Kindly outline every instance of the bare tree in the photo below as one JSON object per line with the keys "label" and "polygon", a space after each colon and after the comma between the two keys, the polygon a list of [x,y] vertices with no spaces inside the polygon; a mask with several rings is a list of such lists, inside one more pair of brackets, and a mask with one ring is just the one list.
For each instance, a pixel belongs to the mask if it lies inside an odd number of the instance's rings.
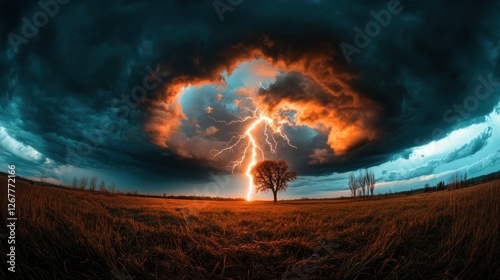
{"label": "bare tree", "polygon": [[87,187],[88,181],[88,177],[84,176],[82,176],[80,180],[79,188],[83,190],[85,190]]}
{"label": "bare tree", "polygon": [[99,191],[104,192],[106,192],[106,184],[104,180],[102,180],[99,186]]}
{"label": "bare tree", "polygon": [[368,182],[368,186],[370,193],[371,196],[373,197],[376,181],[375,180],[375,175],[373,171],[368,171],[367,174]]}
{"label": "bare tree", "polygon": [[356,197],[357,189],[359,188],[358,183],[359,183],[354,173],[350,173],[348,176],[348,185],[354,199],[355,201]]}
{"label": "bare tree", "polygon": [[46,174],[46,170],[44,170],[46,169],[42,170],[40,180],[41,178],[40,182],[41,180],[41,185],[44,186],[45,184],[46,178],[47,178]]}
{"label": "bare tree", "polygon": [[90,183],[90,189],[91,191],[95,191],[97,186],[97,178],[98,177],[94,176],[92,178],[91,176]]}
{"label": "bare tree", "polygon": [[277,203],[277,193],[285,191],[288,187],[288,182],[294,181],[297,177],[297,173],[288,171],[288,165],[285,161],[281,160],[277,161],[269,160],[265,160],[258,163],[252,168],[251,172],[257,192],[265,192],[272,191],[274,198],[274,202]]}
{"label": "bare tree", "polygon": [[360,170],[359,173],[357,180],[358,180],[358,186],[360,187],[361,191],[361,195],[364,197],[366,193],[366,177],[364,175],[362,170]]}
{"label": "bare tree", "polygon": [[449,184],[449,188],[452,189],[457,189],[466,185],[467,177],[467,173],[463,174],[463,175],[459,172],[454,172],[450,177]]}
{"label": "bare tree", "polygon": [[110,186],[108,188],[111,193],[115,193],[117,192],[115,182],[112,182]]}
{"label": "bare tree", "polygon": [[78,178],[75,176],[73,180],[72,185],[73,188],[77,188],[78,186]]}
{"label": "bare tree", "polygon": [[453,173],[450,177],[449,182],[449,187],[450,189],[454,189],[456,188],[458,184],[457,179],[457,173]]}

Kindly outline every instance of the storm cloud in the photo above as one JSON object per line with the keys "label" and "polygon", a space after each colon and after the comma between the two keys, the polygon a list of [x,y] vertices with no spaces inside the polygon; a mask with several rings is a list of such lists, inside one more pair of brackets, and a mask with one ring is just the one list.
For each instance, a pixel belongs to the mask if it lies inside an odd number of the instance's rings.
{"label": "storm cloud", "polygon": [[472,141],[449,154],[442,160],[445,164],[453,161],[467,157],[476,153],[486,146],[488,142],[488,140],[492,135],[493,128],[489,127],[474,139]]}
{"label": "storm cloud", "polygon": [[[116,1],[112,2],[72,1],[58,5],[58,11],[29,39],[25,35],[27,21],[32,23],[36,13],[45,10],[37,1],[3,1],[0,5],[0,90],[0,136],[31,148],[58,165],[72,164],[79,167],[125,169],[177,180],[206,180],[210,171],[225,170],[235,154],[228,153],[214,159],[212,151],[221,148],[237,132],[241,132],[241,126],[222,126],[213,120],[235,120],[243,111],[244,97],[252,97],[254,104],[270,114],[287,114],[294,125],[285,129],[297,149],[281,148],[276,156],[287,159],[300,175],[328,174],[353,170],[383,163],[412,148],[444,137],[455,130],[483,120],[498,103],[500,94],[498,86],[500,37],[499,4],[494,1],[425,2],[400,1],[401,13],[391,15],[391,21],[357,53],[346,59],[340,46],[343,42],[354,45],[358,28],[363,31],[368,23],[376,20],[372,14],[387,9],[387,2],[373,3],[351,0],[348,4],[325,1],[244,1],[220,18],[211,1]],[[243,63],[256,60],[264,62],[248,71],[268,83],[240,84],[230,80]],[[444,162],[463,158],[480,150],[491,134],[490,129],[467,145],[450,154]],[[416,170],[411,176],[433,172],[434,164]],[[182,99],[188,88],[201,94]],[[6,158],[20,150],[0,153]],[[27,39],[16,42],[13,34]]]}
{"label": "storm cloud", "polygon": [[[474,155],[482,149],[488,144],[488,141],[492,135],[493,129],[489,127],[468,143],[453,151],[444,157],[438,160],[431,160],[426,163],[410,169],[402,169],[395,171],[391,171],[383,177],[387,181],[406,180],[426,175],[433,174],[434,172],[439,166]],[[481,170],[477,167],[481,165],[483,170],[486,167],[494,165],[497,162],[489,161],[490,165],[483,164],[488,161],[481,160],[482,164],[478,163],[473,164],[471,167],[464,170],[470,169],[471,172],[477,172]],[[495,154],[499,152],[496,150]],[[496,157],[492,157],[493,160]]]}

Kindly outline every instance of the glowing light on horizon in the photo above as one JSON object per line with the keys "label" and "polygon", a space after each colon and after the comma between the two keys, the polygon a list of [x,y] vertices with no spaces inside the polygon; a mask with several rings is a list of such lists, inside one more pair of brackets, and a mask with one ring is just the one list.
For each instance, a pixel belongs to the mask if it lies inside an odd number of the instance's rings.
{"label": "glowing light on horizon", "polygon": [[[264,151],[260,146],[256,138],[257,133],[256,129],[260,125],[264,125],[264,129],[263,133],[265,137],[265,143],[269,148],[272,154],[276,154],[276,151],[278,143],[274,137],[275,134],[282,138],[290,147],[297,148],[289,142],[290,141],[283,128],[286,125],[292,125],[292,123],[286,119],[276,120],[266,115],[258,108],[253,111],[252,115],[238,120],[228,122],[222,121],[216,121],[218,122],[222,122],[228,125],[235,123],[243,123],[252,120],[250,124],[246,129],[244,133],[233,137],[227,143],[225,148],[217,151],[213,158],[214,158],[226,151],[231,151],[239,145],[242,141],[246,140],[248,141],[242,156],[237,160],[232,162],[232,172],[237,166],[241,167],[247,158],[249,156],[249,162],[246,167],[245,174],[248,179],[248,191],[246,197],[247,201],[251,201],[251,194],[255,191],[255,187],[251,171],[253,167],[257,164],[258,156],[258,151],[260,151],[260,156],[263,161],[265,158]],[[272,131],[268,132],[268,127]]]}

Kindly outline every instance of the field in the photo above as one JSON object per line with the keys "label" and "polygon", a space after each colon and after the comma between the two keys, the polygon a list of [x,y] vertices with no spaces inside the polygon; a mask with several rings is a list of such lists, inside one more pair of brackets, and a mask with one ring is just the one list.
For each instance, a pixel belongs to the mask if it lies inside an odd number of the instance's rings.
{"label": "field", "polygon": [[[283,201],[276,204],[268,202],[168,200],[170,199],[133,197],[40,186],[18,181],[16,188],[17,225],[16,240],[16,272],[12,273],[3,268],[0,272],[0,279],[338,279],[500,279],[500,180],[455,191],[446,191],[386,199],[351,202],[339,201]],[[0,217],[6,220],[6,177],[2,176]],[[2,254],[0,258],[4,266],[7,260],[6,227],[1,227]]]}

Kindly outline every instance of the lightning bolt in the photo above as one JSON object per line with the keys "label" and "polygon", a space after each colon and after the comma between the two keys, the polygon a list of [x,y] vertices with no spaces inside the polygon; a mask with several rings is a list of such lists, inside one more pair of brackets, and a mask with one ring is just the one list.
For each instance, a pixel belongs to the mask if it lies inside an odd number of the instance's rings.
{"label": "lightning bolt", "polygon": [[257,140],[258,132],[258,128],[264,125],[263,134],[265,138],[264,142],[269,148],[272,154],[276,154],[278,142],[274,135],[276,135],[285,141],[287,145],[296,148],[290,141],[284,130],[284,126],[287,125],[292,126],[293,124],[287,119],[277,120],[266,115],[258,108],[252,111],[252,115],[228,122],[222,121],[218,121],[212,118],[214,121],[223,123],[227,125],[238,123],[243,123],[251,121],[244,133],[235,135],[228,141],[223,149],[217,150],[212,159],[225,152],[232,151],[246,141],[246,146],[241,157],[237,160],[232,162],[231,167],[233,173],[236,167],[242,167],[245,161],[249,158],[249,162],[246,168],[245,174],[248,179],[248,190],[246,198],[248,202],[251,200],[251,196],[255,189],[254,181],[251,172],[252,168],[256,165],[260,155],[261,160],[265,159],[264,151],[260,146]]}

